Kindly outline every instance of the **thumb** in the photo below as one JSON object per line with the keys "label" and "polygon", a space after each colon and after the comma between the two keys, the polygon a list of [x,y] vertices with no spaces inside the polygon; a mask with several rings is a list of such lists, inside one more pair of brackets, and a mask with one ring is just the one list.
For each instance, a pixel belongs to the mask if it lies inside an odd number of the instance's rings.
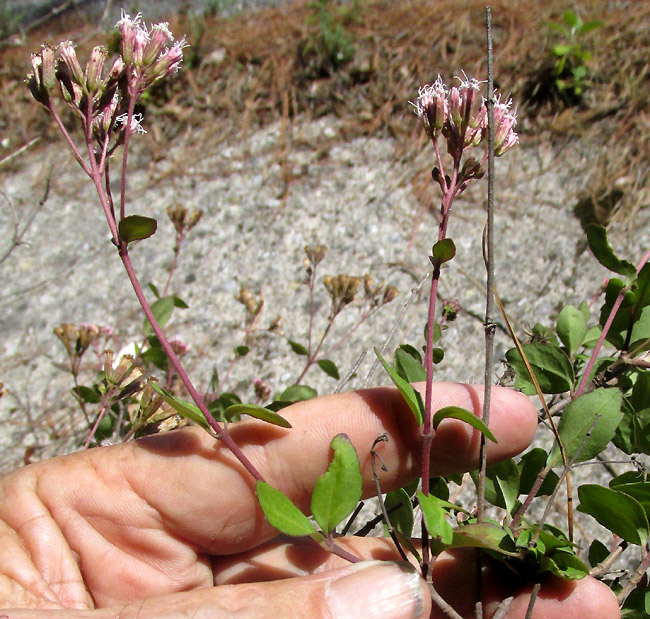
{"label": "thumb", "polygon": [[[217,586],[161,596],[131,603],[119,608],[108,608],[91,611],[47,610],[48,619],[62,618],[87,619],[113,619],[116,615],[123,619],[134,617],[141,619],[171,619],[183,617],[232,617],[257,619],[287,617],[302,619],[428,619],[431,611],[431,600],[425,583],[411,564],[380,561],[364,561],[346,567],[309,576],[267,582]],[[41,611],[17,610],[6,613],[11,619],[42,617]]]}

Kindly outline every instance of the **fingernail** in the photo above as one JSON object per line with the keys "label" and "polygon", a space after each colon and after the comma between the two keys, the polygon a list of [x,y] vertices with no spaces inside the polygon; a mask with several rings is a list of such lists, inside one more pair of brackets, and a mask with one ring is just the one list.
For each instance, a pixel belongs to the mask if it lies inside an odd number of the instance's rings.
{"label": "fingernail", "polygon": [[424,600],[425,593],[423,583],[415,569],[407,563],[395,563],[379,561],[359,562],[349,568],[348,574],[327,584],[326,595],[329,610],[333,619],[396,619],[420,617],[425,607]]}

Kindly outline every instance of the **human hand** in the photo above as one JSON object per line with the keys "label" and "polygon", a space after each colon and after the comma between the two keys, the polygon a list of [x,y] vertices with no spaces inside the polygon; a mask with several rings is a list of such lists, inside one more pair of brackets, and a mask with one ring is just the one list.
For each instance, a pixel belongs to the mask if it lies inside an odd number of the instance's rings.
{"label": "human hand", "polygon": [[[413,569],[402,563],[387,539],[345,538],[336,541],[368,562],[351,565],[307,540],[282,540],[265,520],[255,496],[253,480],[224,446],[196,427],[105,448],[98,448],[28,466],[0,481],[0,609],[0,617],[143,617],[325,617],[443,617],[432,603],[426,586]],[[315,481],[328,467],[330,438],[344,431],[358,450],[364,482],[364,497],[374,493],[369,452],[376,435],[386,433],[389,439],[380,452],[388,470],[381,478],[383,491],[399,488],[418,476],[419,433],[412,415],[393,388],[379,388],[318,398],[282,410],[294,428],[287,430],[249,419],[231,426],[231,435],[266,479],[306,512]],[[589,577],[573,583],[551,578],[542,585],[535,607],[535,618],[619,617],[618,605],[609,589]],[[537,414],[527,397],[506,389],[494,388],[490,427],[499,442],[489,446],[488,458],[492,463],[525,450],[535,433]],[[463,422],[445,420],[436,432],[432,452],[432,474],[462,472],[477,467],[479,434]],[[464,615],[471,616],[475,596],[472,551],[440,556],[433,567],[435,588]],[[530,589],[519,589],[495,569],[484,578],[486,616],[491,616],[501,599],[514,594],[507,617],[524,617]],[[438,383],[434,388],[434,408],[455,405],[481,412],[482,387]]]}

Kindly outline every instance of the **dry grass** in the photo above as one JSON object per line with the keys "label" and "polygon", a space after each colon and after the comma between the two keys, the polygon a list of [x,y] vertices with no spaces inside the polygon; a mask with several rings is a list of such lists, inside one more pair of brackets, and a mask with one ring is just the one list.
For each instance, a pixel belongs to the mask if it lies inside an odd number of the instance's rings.
{"label": "dry grass", "polygon": [[[218,143],[233,135],[247,136],[259,126],[282,118],[282,139],[277,152],[281,162],[289,147],[291,118],[335,114],[346,121],[348,136],[380,133],[398,138],[401,156],[412,157],[423,139],[405,102],[415,99],[418,86],[440,74],[449,81],[462,70],[473,76],[485,76],[484,1],[475,0],[450,0],[422,1],[362,0],[361,22],[345,26],[357,49],[353,61],[335,73],[324,75],[300,57],[306,40],[318,27],[305,25],[309,12],[304,0],[284,8],[244,14],[228,20],[179,14],[170,18],[172,31],[187,33],[191,45],[188,63],[175,81],[154,91],[148,104],[149,145],[154,159],[165,157],[167,141],[182,136],[189,153],[195,144]],[[608,0],[583,1],[577,11],[586,19],[602,19],[606,25],[588,36],[587,45],[593,52],[594,84],[581,108],[560,109],[520,107],[522,139],[580,140],[602,152],[597,169],[584,171],[596,180],[593,198],[595,202],[616,182],[626,186],[627,212],[644,204],[650,146],[649,87],[650,81],[650,4],[643,2],[612,2]],[[520,101],[528,81],[535,78],[557,37],[547,26],[548,21],[559,21],[567,6],[565,0],[492,1],[496,78],[498,89]],[[70,15],[32,32],[22,46],[5,46],[1,53],[0,92],[3,103],[0,113],[1,134],[17,148],[36,136],[58,140],[46,114],[31,101],[22,82],[30,55],[44,39],[81,41],[79,55],[108,38]],[[286,189],[291,179],[287,172]]]}

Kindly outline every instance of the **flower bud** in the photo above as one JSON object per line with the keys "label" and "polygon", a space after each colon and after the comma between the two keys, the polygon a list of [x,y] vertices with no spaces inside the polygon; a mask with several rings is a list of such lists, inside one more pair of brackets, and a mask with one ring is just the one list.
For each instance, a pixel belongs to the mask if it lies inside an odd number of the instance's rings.
{"label": "flower bud", "polygon": [[264,402],[270,398],[272,391],[271,387],[264,381],[258,377],[253,380],[254,391],[256,396],[260,402]]}
{"label": "flower bud", "polygon": [[134,63],[135,58],[134,54],[135,46],[136,31],[142,29],[140,23],[140,14],[138,13],[132,21],[131,17],[123,11],[121,18],[116,25],[120,33],[121,41],[121,57],[126,65],[130,65]]}
{"label": "flower bud", "polygon": [[392,302],[399,294],[399,290],[395,286],[389,285],[385,290],[383,295],[382,304],[386,304]]}
{"label": "flower bud", "polygon": [[92,51],[86,67],[85,78],[85,84],[89,93],[93,93],[98,90],[102,82],[102,76],[104,64],[108,53],[107,49],[102,46],[95,46]]}
{"label": "flower bud", "polygon": [[165,49],[167,45],[173,41],[173,37],[166,22],[162,22],[152,27],[148,42],[144,48],[142,60],[144,66],[148,66],[154,63]]}
{"label": "flower bud", "polygon": [[46,91],[51,91],[56,84],[56,64],[55,51],[53,47],[49,45],[44,45],[41,50],[42,66],[42,83]]}
{"label": "flower bud", "polygon": [[155,81],[173,74],[178,70],[183,57],[183,49],[188,46],[184,39],[175,43],[163,54],[158,57],[151,70],[151,75],[154,81]]}
{"label": "flower bud", "polygon": [[484,172],[479,162],[473,157],[469,157],[464,163],[461,173],[462,178],[466,179],[479,178],[483,178]]}
{"label": "flower bud", "polygon": [[315,266],[319,264],[324,259],[327,252],[327,246],[321,245],[314,246],[305,246],[304,250],[310,262]]}
{"label": "flower bud", "polygon": [[132,39],[133,51],[133,62],[135,65],[140,67],[144,65],[143,61],[144,51],[149,42],[149,36],[146,30],[142,27],[137,27],[134,31]]}
{"label": "flower bud", "polygon": [[452,87],[449,94],[449,114],[451,119],[458,129],[460,129],[462,121],[461,100],[461,95],[459,89],[456,87]]}
{"label": "flower bud", "polygon": [[369,274],[367,273],[363,275],[364,291],[367,298],[373,296],[374,290],[374,278]]}
{"label": "flower bud", "polygon": [[179,337],[177,337],[169,341],[169,343],[173,351],[179,358],[185,356],[189,349],[188,345]]}
{"label": "flower bud", "polygon": [[449,323],[455,320],[461,308],[460,304],[457,299],[442,299],[442,315]]}
{"label": "flower bud", "polygon": [[85,80],[84,73],[78,60],[74,46],[71,41],[66,41],[59,44],[59,53],[61,57],[68,69],[73,82],[80,86],[84,86]]}
{"label": "flower bud", "polygon": [[117,57],[114,62],[108,74],[105,79],[105,83],[112,81],[117,81],[121,75],[124,70],[125,64],[121,57]]}
{"label": "flower bud", "polygon": [[439,75],[437,80],[432,84],[420,87],[416,104],[415,103],[416,112],[420,118],[422,118],[423,125],[428,136],[433,139],[438,135],[446,122],[448,118],[448,112],[447,93],[446,88]]}
{"label": "flower bud", "polygon": [[501,156],[512,147],[518,143],[518,135],[513,131],[517,120],[516,113],[510,112],[510,108],[512,104],[511,99],[507,99],[504,103],[500,103],[500,97],[494,105],[495,145],[495,156]]}

